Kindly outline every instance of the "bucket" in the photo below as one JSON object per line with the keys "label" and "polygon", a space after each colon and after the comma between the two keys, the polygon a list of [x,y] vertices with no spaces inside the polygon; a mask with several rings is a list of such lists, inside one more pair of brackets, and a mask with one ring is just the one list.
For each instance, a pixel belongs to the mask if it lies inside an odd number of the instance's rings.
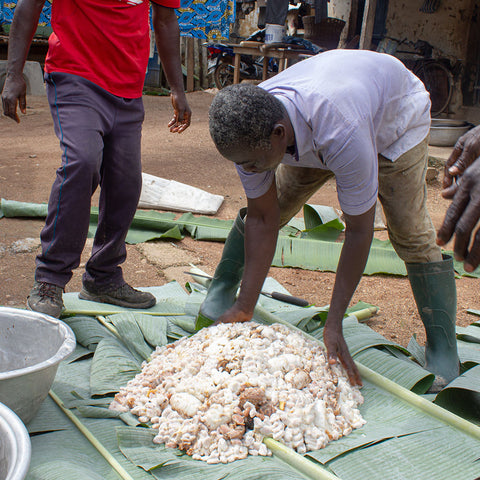
{"label": "bucket", "polygon": [[29,435],[24,425],[16,414],[4,404],[0,403],[0,480],[23,480],[26,476],[29,468],[31,456],[31,443]]}
{"label": "bucket", "polygon": [[40,313],[26,310],[0,307],[0,401],[12,410],[25,424],[32,420],[47,396],[54,379],[59,363],[72,353],[76,345],[74,333],[68,325],[57,319]]}
{"label": "bucket", "polygon": [[283,25],[270,24],[266,24],[265,35],[265,44],[277,43],[281,43],[285,34],[285,26]]}

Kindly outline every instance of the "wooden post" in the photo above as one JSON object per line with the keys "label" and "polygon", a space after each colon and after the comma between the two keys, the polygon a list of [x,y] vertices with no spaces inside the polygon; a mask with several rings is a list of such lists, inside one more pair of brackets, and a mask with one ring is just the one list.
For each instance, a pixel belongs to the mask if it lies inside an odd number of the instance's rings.
{"label": "wooden post", "polygon": [[187,37],[187,49],[186,60],[187,76],[186,89],[188,93],[194,91],[194,37]]}
{"label": "wooden post", "polygon": [[362,27],[360,38],[359,47],[361,49],[370,49],[371,45],[373,30],[375,15],[377,0],[365,0],[365,4],[363,16]]}
{"label": "wooden post", "polygon": [[268,77],[268,71],[269,57],[268,57],[265,55],[264,54],[262,65],[262,80],[265,81]]}
{"label": "wooden post", "polygon": [[234,84],[238,84],[240,81],[240,55],[239,53],[235,53],[234,64],[234,78],[233,82]]}
{"label": "wooden post", "polygon": [[349,18],[348,23],[348,27],[347,42],[349,42],[355,36],[356,32],[355,33],[356,28],[358,13],[359,8],[358,7],[358,0],[351,0]]}

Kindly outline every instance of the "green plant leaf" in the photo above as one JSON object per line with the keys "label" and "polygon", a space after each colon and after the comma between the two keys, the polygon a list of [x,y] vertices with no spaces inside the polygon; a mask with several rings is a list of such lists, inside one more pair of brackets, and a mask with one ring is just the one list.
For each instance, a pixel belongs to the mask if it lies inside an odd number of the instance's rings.
{"label": "green plant leaf", "polygon": [[305,229],[309,230],[321,225],[330,224],[331,227],[343,231],[345,227],[338,214],[334,208],[329,206],[305,204],[303,208],[303,213],[305,224]]}
{"label": "green plant leaf", "polygon": [[[336,272],[338,262],[343,244],[334,242],[329,242],[321,240],[304,239],[285,237],[279,237],[272,265],[279,267],[295,267],[310,270],[328,271]],[[372,245],[364,273],[366,275],[371,275],[379,273],[398,275],[406,275],[406,269],[404,264],[393,249],[391,250],[387,248]]]}
{"label": "green plant leaf", "polygon": [[473,452],[471,444],[468,437],[460,435],[452,428],[444,427],[388,440],[368,447],[350,452],[347,456],[341,456],[328,464],[341,479],[370,480],[384,480],[388,478],[416,480],[424,480],[431,477],[437,480],[473,480],[477,478],[479,473],[478,458],[478,452]]}
{"label": "green plant leaf", "polygon": [[[178,225],[176,225],[164,232],[159,232],[155,230],[142,229],[133,227],[130,228],[125,239],[126,243],[131,244],[135,244],[142,243],[156,239],[167,239],[180,240],[184,238]],[[96,230],[96,224],[95,227]]]}
{"label": "green plant leaf", "polygon": [[66,317],[61,319],[72,328],[78,343],[89,350],[93,351],[101,340],[105,338],[112,338],[112,335],[109,331],[99,324],[97,320],[93,317],[79,315],[79,316]]}
{"label": "green plant leaf", "polygon": [[476,365],[452,381],[447,387],[437,394],[434,402],[438,404],[479,425],[480,425],[480,365]]}
{"label": "green plant leaf", "polygon": [[147,344],[141,328],[137,322],[137,316],[140,315],[133,312],[125,312],[107,317],[107,320],[114,325],[124,344],[140,361],[149,359],[152,352],[152,346]]}
{"label": "green plant leaf", "polygon": [[200,216],[195,217],[192,213],[184,213],[178,220],[178,222],[183,224],[184,227],[194,239],[200,240],[219,241],[225,241],[233,225],[233,220],[223,220],[215,218]]}
{"label": "green plant leaf", "polygon": [[204,462],[194,460],[186,454],[182,454],[177,450],[167,448],[163,445],[154,445],[153,440],[154,432],[149,429],[122,427],[117,427],[119,447],[123,454],[135,464],[150,472],[157,478],[163,480],[175,480],[180,478],[184,480],[217,480],[238,479],[257,480],[261,476],[270,480],[299,480],[304,477],[291,467],[276,458],[268,457],[251,457],[228,464],[210,465]]}
{"label": "green plant leaf", "polygon": [[333,227],[331,226],[332,222],[326,223],[328,224],[318,226],[314,228],[307,230],[302,233],[300,238],[305,239],[317,240],[321,240],[329,242],[335,242],[338,238],[342,230],[339,228]]}
{"label": "green plant leaf", "polygon": [[120,341],[113,338],[104,338],[98,345],[92,362],[90,380],[91,395],[102,395],[115,393],[138,373],[141,371],[141,367],[140,362],[136,361],[127,348],[120,343]]}
{"label": "green plant leaf", "polygon": [[456,326],[456,330],[457,338],[467,342],[476,343],[480,343],[480,328],[474,324],[467,327]]}
{"label": "green plant leaf", "polygon": [[435,376],[407,358],[402,360],[376,348],[369,348],[358,353],[354,358],[364,365],[407,389],[419,394],[426,393],[433,383]]}

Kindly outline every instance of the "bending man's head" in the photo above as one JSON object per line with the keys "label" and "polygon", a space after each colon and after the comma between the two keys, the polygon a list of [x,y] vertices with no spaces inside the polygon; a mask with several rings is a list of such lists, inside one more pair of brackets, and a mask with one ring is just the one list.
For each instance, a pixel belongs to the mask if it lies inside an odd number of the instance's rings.
{"label": "bending man's head", "polygon": [[284,108],[280,101],[272,95],[259,87],[249,84],[236,84],[219,91],[212,102],[209,112],[209,127],[211,136],[219,152],[228,159],[235,161],[239,153],[246,152],[262,151],[266,152],[272,150],[272,135],[278,125],[286,116]]}

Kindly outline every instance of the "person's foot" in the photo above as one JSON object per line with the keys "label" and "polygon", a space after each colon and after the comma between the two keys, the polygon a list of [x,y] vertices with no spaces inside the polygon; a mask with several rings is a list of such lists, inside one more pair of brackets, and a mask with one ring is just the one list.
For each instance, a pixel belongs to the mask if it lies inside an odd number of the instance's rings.
{"label": "person's foot", "polygon": [[137,290],[126,283],[119,287],[110,287],[98,288],[91,284],[85,285],[85,282],[81,291],[79,294],[79,298],[81,299],[103,303],[107,303],[124,307],[129,308],[146,309],[152,307],[156,304],[156,298],[150,293]]}
{"label": "person's foot", "polygon": [[30,310],[45,314],[57,318],[59,318],[64,308],[62,296],[63,294],[63,288],[56,285],[45,282],[39,282],[35,281],[32,289],[27,299],[27,308]]}

